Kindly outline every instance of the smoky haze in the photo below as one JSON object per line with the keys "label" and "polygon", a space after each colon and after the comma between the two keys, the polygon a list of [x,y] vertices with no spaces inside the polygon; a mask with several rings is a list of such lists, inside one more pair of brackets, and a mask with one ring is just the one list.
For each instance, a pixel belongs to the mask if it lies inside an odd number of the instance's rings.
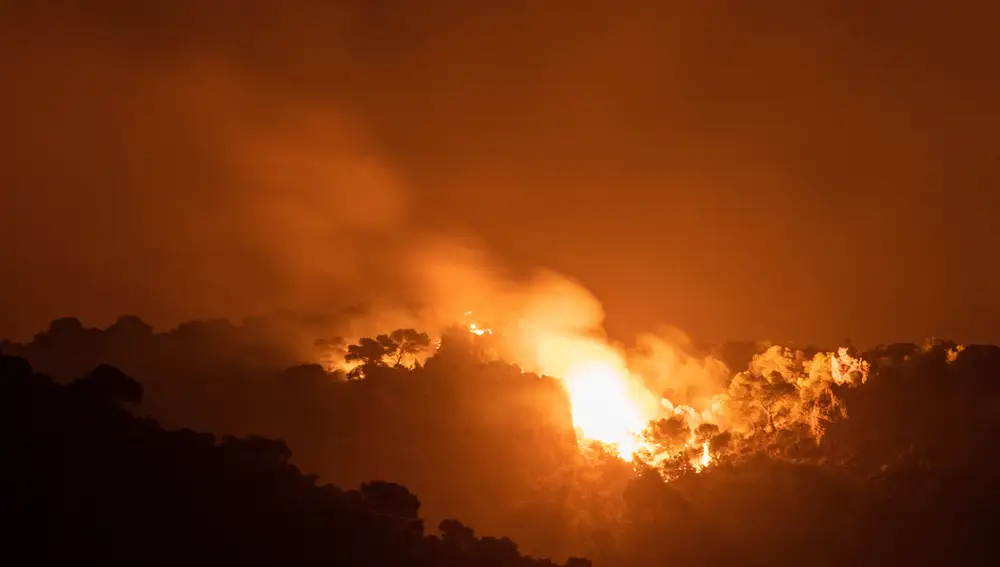
{"label": "smoky haze", "polygon": [[107,324],[122,312],[135,312],[160,327],[199,317],[239,317],[272,309],[327,310],[349,303],[443,302],[449,310],[465,299],[488,302],[494,274],[517,276],[543,266],[577,279],[604,304],[593,308],[613,334],[628,336],[666,322],[703,341],[763,338],[831,343],[850,335],[858,343],[945,336],[962,341],[997,341],[999,267],[992,257],[999,244],[996,149],[1000,120],[994,4],[911,2],[703,3],[677,2],[123,2],[10,2],[0,9],[3,135],[0,165],[3,221],[0,225],[0,335],[20,339],[59,315],[74,314],[92,324]]}

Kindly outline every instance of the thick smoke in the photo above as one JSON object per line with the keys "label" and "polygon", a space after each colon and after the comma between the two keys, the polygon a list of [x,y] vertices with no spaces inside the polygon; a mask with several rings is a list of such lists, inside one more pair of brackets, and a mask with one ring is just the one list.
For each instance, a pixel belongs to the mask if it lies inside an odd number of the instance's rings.
{"label": "thick smoke", "polygon": [[[997,83],[990,73],[994,5],[957,8],[909,2],[751,6],[725,6],[691,0],[634,3],[500,2],[383,3],[366,1],[232,2],[95,0],[91,2],[9,2],[0,7],[0,64],[4,134],[0,159],[3,335],[21,337],[68,312],[102,325],[124,311],[136,311],[162,328],[192,317],[241,316],[278,305],[311,308],[356,298],[371,300],[414,287],[398,249],[419,246],[421,228],[461,223],[520,272],[541,264],[578,277],[602,297],[614,335],[625,337],[665,319],[703,340],[791,338],[830,343],[854,331],[858,344],[931,334],[991,336],[997,306],[985,301],[998,278],[988,252],[995,248],[992,149],[997,125]],[[842,270],[881,277],[832,277]],[[924,273],[918,293],[907,274]],[[962,296],[956,305],[932,300]]]}
{"label": "thick smoke", "polygon": [[[720,361],[695,353],[687,337],[673,329],[640,336],[630,349],[607,338],[603,305],[583,285],[551,270],[511,273],[482,242],[450,225],[419,223],[416,193],[385,153],[376,130],[351,108],[350,98],[316,97],[273,76],[251,72],[245,63],[207,48],[154,50],[136,59],[89,37],[67,36],[46,44],[27,42],[31,56],[11,68],[12,100],[26,108],[24,119],[14,121],[15,159],[69,171],[60,184],[38,186],[31,171],[19,169],[12,184],[32,185],[46,196],[16,190],[10,204],[16,218],[36,217],[36,226],[5,225],[4,231],[21,237],[14,248],[14,265],[58,276],[52,279],[85,289],[47,290],[45,296],[14,287],[24,309],[77,314],[89,322],[102,323],[134,305],[148,306],[142,315],[160,327],[195,317],[245,315],[288,308],[307,313],[338,311],[345,296],[364,307],[323,334],[353,340],[398,328],[416,328],[437,334],[468,312],[500,330],[500,354],[527,370],[565,378],[581,416],[590,407],[593,426],[614,437],[622,424],[634,433],[650,420],[686,414],[692,428],[704,422],[759,425],[758,409],[738,410],[750,416],[742,421],[720,408],[740,396],[728,378],[744,369],[727,369]],[[747,376],[782,376],[789,385],[803,361],[766,356],[755,360]],[[776,428],[775,416],[820,428],[821,416],[805,419],[815,392],[797,406],[767,412],[767,427]],[[40,129],[31,118],[66,112],[60,131]],[[599,413],[615,400],[623,424],[601,422]],[[72,89],[77,103],[66,111],[60,93]],[[55,65],[72,54],[77,66]],[[750,379],[747,388],[765,387]],[[82,114],[82,100],[92,106]],[[37,73],[51,67],[59,73]]]}
{"label": "thick smoke", "polygon": [[75,55],[86,69],[77,76],[36,76],[29,69],[15,70],[14,94],[46,111],[56,109],[58,93],[70,90],[90,101],[93,118],[81,123],[67,123],[55,137],[35,138],[34,123],[14,124],[12,135],[21,137],[15,157],[68,171],[60,185],[34,185],[33,191],[15,191],[4,201],[14,218],[32,215],[33,226],[3,223],[12,265],[53,274],[84,289],[74,293],[48,290],[44,298],[22,289],[22,303],[51,315],[73,313],[102,324],[130,306],[145,305],[143,314],[161,327],[194,317],[249,315],[278,308],[329,309],[329,299],[348,289],[360,300],[395,282],[392,260],[405,233],[406,190],[365,140],[364,129],[333,104],[313,100],[249,78],[225,62],[198,58],[169,60],[152,70],[124,66],[100,51],[81,49]]}
{"label": "thick smoke", "polygon": [[[89,323],[105,325],[121,313],[143,305],[140,314],[161,329],[195,318],[254,315],[284,308],[314,314],[341,310],[345,297],[364,308],[334,332],[354,338],[396,327],[442,328],[470,308],[493,320],[505,318],[588,332],[600,327],[604,312],[590,294],[554,273],[513,279],[474,238],[449,227],[417,228],[408,184],[379,152],[366,124],[337,102],[318,98],[251,73],[229,59],[204,52],[172,52],[147,60],[144,66],[89,39],[71,36],[47,45],[28,45],[31,56],[9,70],[12,100],[26,107],[25,119],[15,120],[11,134],[20,139],[12,157],[68,172],[57,183],[40,185],[27,173],[13,181],[35,191],[14,191],[6,203],[15,221],[2,227],[12,261],[3,265],[50,274],[84,288],[72,294],[5,287],[7,294],[21,293],[18,303],[25,312],[46,312],[51,319],[71,312]],[[43,137],[34,118],[70,113],[57,134]],[[89,101],[88,120],[81,119],[77,103],[64,109],[59,93],[69,91]],[[80,65],[69,69],[55,62],[71,53]],[[30,214],[37,218],[33,226],[20,226],[16,221]],[[48,75],[36,70],[51,67],[59,71]]]}
{"label": "thick smoke", "polygon": [[645,333],[637,336],[635,347],[628,352],[629,367],[644,378],[649,389],[677,403],[695,406],[708,405],[712,397],[726,387],[733,372],[740,369],[730,369],[720,360],[712,356],[698,354],[687,336],[680,330],[665,327],[658,333]]}

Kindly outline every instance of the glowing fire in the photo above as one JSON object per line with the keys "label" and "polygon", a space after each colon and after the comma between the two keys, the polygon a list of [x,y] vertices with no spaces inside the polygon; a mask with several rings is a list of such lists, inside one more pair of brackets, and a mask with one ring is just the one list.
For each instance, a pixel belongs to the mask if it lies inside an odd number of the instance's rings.
{"label": "glowing fire", "polygon": [[631,460],[643,445],[641,434],[650,421],[657,416],[662,407],[654,396],[629,372],[623,354],[602,340],[569,332],[544,328],[521,327],[530,351],[530,359],[534,361],[541,373],[560,378],[569,398],[573,423],[582,440],[596,441],[612,447],[623,460]]}
{"label": "glowing fire", "polygon": [[[469,322],[467,325],[469,332],[478,336],[482,336],[487,334],[492,335],[493,333],[492,329],[488,328],[480,327],[477,323],[473,322]],[[472,311],[466,311],[465,314],[466,320],[472,316]]]}
{"label": "glowing fire", "polygon": [[704,442],[702,445],[702,449],[700,457],[692,461],[692,465],[697,473],[699,472],[711,464],[712,460],[708,442]]}
{"label": "glowing fire", "polygon": [[[673,402],[650,391],[645,382],[630,371],[623,351],[604,340],[566,324],[554,324],[550,321],[520,321],[517,333],[503,335],[514,341],[514,359],[527,363],[522,369],[560,378],[569,398],[572,420],[581,442],[599,442],[613,449],[622,460],[637,459],[654,466],[678,460],[697,473],[715,464],[720,455],[713,455],[710,442],[719,431],[719,425],[726,425],[728,434],[749,435],[732,426],[740,426],[748,418],[734,419],[729,411],[747,411],[743,390],[754,387],[754,376],[780,374],[780,378],[800,391],[783,403],[798,404],[803,399],[816,399],[828,391],[829,384],[852,385],[865,382],[869,369],[868,362],[852,356],[844,347],[835,353],[821,353],[803,363],[791,350],[773,347],[753,358],[749,370],[735,375],[729,388],[696,401],[698,408]],[[656,427],[646,430],[652,422],[681,419],[690,436],[671,447],[669,423],[659,439]],[[789,413],[821,434],[822,420],[834,415],[835,404],[827,410],[796,411]],[[466,312],[464,326],[476,336],[493,335],[493,330],[471,320],[472,312]],[[701,425],[713,426],[705,430],[698,430]],[[652,437],[643,437],[648,430]]]}
{"label": "glowing fire", "polygon": [[623,371],[608,362],[598,360],[578,362],[572,365],[565,374],[564,383],[570,398],[574,423],[584,437],[615,446],[622,459],[630,460],[640,445],[640,433],[648,421],[626,387],[627,383]]}
{"label": "glowing fire", "polygon": [[[637,401],[643,392],[653,400],[631,377],[620,354],[599,341],[566,333],[529,327],[521,329],[532,354],[529,358],[535,361],[533,371],[560,378],[569,396],[574,427],[585,440],[596,441],[615,448],[621,458],[630,461],[642,444],[641,433],[657,409],[651,412]],[[464,324],[469,332],[478,336],[493,335],[493,330],[472,320],[472,311],[465,311]],[[645,405],[659,408],[654,401]]]}

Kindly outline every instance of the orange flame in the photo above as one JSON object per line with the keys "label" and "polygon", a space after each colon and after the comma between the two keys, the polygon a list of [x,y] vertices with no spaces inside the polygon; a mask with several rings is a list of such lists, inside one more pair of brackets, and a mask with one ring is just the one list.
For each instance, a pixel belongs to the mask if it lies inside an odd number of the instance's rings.
{"label": "orange flame", "polygon": [[572,365],[566,372],[564,383],[570,398],[574,423],[583,437],[616,447],[620,457],[630,461],[640,446],[640,434],[649,420],[629,392],[622,370],[607,362],[598,360],[583,360]]}
{"label": "orange flame", "polygon": [[[620,458],[627,461],[637,459],[654,466],[680,454],[654,449],[643,435],[651,421],[670,416],[680,416],[691,430],[690,438],[683,442],[682,451],[694,472],[702,472],[716,462],[708,439],[698,439],[694,430],[701,424],[733,425],[739,422],[728,413],[734,408],[732,394],[724,390],[701,401],[700,410],[653,394],[638,376],[632,374],[622,353],[611,345],[599,339],[571,331],[523,325],[520,331],[529,347],[525,353],[536,371],[560,378],[569,398],[573,422],[582,443],[597,442],[613,448]],[[845,347],[834,353],[823,353],[808,361],[802,361],[789,349],[771,349],[753,359],[749,372],[778,368],[799,391],[792,403],[815,398],[815,392],[826,384],[854,385],[865,382],[870,369],[867,361],[851,356]],[[493,330],[471,321],[472,311],[467,311],[465,324],[469,332],[478,336],[493,335]],[[796,419],[804,419],[811,416],[798,411],[789,413]]]}

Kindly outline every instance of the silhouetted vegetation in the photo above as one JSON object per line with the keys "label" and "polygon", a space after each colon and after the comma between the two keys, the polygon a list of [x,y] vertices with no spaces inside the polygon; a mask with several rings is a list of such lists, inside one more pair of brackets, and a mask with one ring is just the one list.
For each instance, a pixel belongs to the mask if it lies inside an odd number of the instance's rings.
{"label": "silhouetted vegetation", "polygon": [[[472,529],[451,518],[441,523],[441,537],[425,535],[419,500],[402,485],[381,481],[364,482],[357,490],[344,491],[302,473],[290,462],[291,452],[284,442],[257,436],[221,438],[187,429],[166,432],[155,420],[133,417],[126,408],[141,402],[142,386],[115,368],[101,365],[86,377],[65,385],[55,385],[47,376],[34,374],[29,364],[21,358],[0,358],[3,426],[0,435],[5,461],[2,474],[5,553],[10,557],[34,561],[127,561],[180,564],[194,562],[281,564],[305,562],[344,565],[447,565],[542,566],[554,563],[524,557],[509,538],[477,538]],[[590,565],[585,560],[573,559],[569,565]]]}
{"label": "silhouetted vegetation", "polygon": [[[786,379],[772,373],[746,373],[729,387],[736,403],[745,403],[752,435],[739,439],[709,423],[691,431],[683,421],[667,419],[651,425],[652,441],[666,445],[686,439],[709,443],[717,463],[695,475],[686,456],[661,463],[661,471],[621,461],[599,446],[580,451],[570,420],[568,400],[559,382],[481,357],[483,345],[464,332],[445,334],[436,352],[420,332],[406,329],[350,344],[336,337],[309,341],[316,361],[331,352],[355,356],[356,374],[268,350],[267,333],[222,323],[196,324],[157,334],[137,319],[123,319],[107,330],[87,329],[74,320],[60,320],[27,345],[4,344],[5,353],[20,355],[42,368],[88,376],[72,383],[58,374],[56,384],[34,375],[22,358],[4,357],[4,437],[9,510],[21,518],[11,544],[31,557],[184,559],[196,555],[229,561],[255,557],[327,559],[355,564],[521,564],[516,540],[527,553],[563,560],[579,555],[608,566],[696,565],[993,564],[992,524],[1000,498],[1000,464],[995,441],[1000,430],[1000,348],[931,341],[923,345],[887,345],[862,354],[873,366],[864,388],[832,387],[837,415],[822,415],[823,435],[782,425],[805,403],[794,397]],[[767,344],[721,347],[734,365],[766,350]],[[417,511],[429,526],[440,525],[439,536],[425,536]],[[350,492],[319,485],[317,479],[360,489]],[[142,387],[114,368],[122,368],[142,382]],[[371,479],[390,479],[402,485],[370,483]],[[155,422],[150,415],[178,432],[166,432]],[[451,517],[478,527],[476,533]]]}

